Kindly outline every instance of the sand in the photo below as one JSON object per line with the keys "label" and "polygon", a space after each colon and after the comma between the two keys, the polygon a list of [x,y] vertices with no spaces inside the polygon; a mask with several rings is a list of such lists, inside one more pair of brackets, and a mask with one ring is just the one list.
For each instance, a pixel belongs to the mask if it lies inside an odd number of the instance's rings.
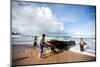
{"label": "sand", "polygon": [[93,56],[87,55],[75,52],[68,50],[65,51],[61,53],[54,53],[49,50],[45,53],[47,54],[43,56],[46,58],[41,59],[39,56],[39,49],[37,47],[33,47],[30,45],[15,45],[17,46],[12,46],[12,64],[15,65],[20,65],[18,66],[23,65],[29,65],[42,64],[46,64],[57,63],[74,62],[89,61],[94,61],[97,59]]}

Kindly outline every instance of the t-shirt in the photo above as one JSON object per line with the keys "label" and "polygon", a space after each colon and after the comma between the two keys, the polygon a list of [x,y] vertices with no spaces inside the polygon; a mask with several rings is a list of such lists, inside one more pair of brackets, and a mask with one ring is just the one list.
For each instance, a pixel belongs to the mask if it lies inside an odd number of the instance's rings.
{"label": "t-shirt", "polygon": [[80,45],[84,45],[85,43],[82,39],[80,42]]}

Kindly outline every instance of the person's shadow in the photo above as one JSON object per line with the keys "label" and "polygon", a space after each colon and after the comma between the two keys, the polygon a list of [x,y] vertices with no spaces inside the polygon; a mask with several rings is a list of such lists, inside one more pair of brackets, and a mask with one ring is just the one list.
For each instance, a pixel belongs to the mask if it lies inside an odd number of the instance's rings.
{"label": "person's shadow", "polygon": [[27,58],[29,57],[23,57],[21,58],[20,58],[12,60],[14,62],[22,60]]}

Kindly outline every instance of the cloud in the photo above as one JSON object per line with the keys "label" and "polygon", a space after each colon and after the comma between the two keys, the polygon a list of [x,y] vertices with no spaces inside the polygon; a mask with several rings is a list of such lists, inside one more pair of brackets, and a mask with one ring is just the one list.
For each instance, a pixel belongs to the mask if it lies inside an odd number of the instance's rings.
{"label": "cloud", "polygon": [[[32,5],[27,4],[29,5],[25,5],[25,2],[24,5],[26,6],[22,6],[15,2],[13,2],[12,13],[12,25],[13,29],[16,29],[23,33],[28,34],[38,33],[36,34],[41,33],[59,33],[63,31],[64,31],[64,26],[63,22],[58,21],[58,18],[53,14],[52,10],[48,7],[41,6],[33,7],[35,5],[30,4]],[[22,2],[21,4],[23,4]]]}

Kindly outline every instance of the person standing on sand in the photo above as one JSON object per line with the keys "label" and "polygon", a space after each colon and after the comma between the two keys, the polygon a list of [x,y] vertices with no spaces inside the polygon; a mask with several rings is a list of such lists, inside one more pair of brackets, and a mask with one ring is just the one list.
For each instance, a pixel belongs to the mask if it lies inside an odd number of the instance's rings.
{"label": "person standing on sand", "polygon": [[84,38],[80,38],[80,44],[79,42],[80,46],[80,50],[81,52],[84,51],[84,45],[86,45],[86,42],[82,39]]}
{"label": "person standing on sand", "polygon": [[37,36],[35,36],[34,41],[34,42],[33,46],[37,46]]}
{"label": "person standing on sand", "polygon": [[45,43],[45,34],[42,34],[42,37],[40,41],[40,58],[43,58],[44,49]]}

